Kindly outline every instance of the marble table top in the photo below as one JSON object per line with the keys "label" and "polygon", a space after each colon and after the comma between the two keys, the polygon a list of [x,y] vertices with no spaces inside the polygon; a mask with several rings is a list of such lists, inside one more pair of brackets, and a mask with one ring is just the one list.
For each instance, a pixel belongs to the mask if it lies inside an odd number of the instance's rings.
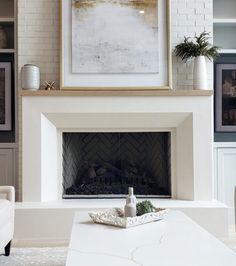
{"label": "marble table top", "polygon": [[220,266],[224,265],[231,266],[236,266],[236,254],[212,235],[203,229],[184,214],[178,211],[168,211],[164,220],[151,223],[127,229],[123,229],[105,225],[94,224],[86,212],[76,213],[74,220],[66,266],[72,266],[146,266]]}

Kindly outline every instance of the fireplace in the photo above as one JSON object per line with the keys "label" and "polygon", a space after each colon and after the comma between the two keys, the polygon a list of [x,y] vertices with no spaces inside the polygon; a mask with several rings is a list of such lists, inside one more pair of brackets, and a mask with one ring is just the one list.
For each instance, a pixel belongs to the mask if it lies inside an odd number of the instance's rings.
{"label": "fireplace", "polygon": [[[39,97],[23,96],[22,101],[22,137],[23,187],[22,191],[23,201],[40,202],[61,200],[64,194],[63,187],[63,157],[63,133],[68,132],[82,133],[87,132],[93,133],[142,132],[169,132],[171,155],[171,181],[169,185],[172,189],[164,193],[174,199],[201,201],[211,201],[213,197],[212,158],[212,141],[213,137],[212,122],[212,96],[202,95],[206,92],[193,91],[191,96],[183,91],[181,97],[179,92],[172,91],[166,96],[140,97],[134,96],[112,97],[108,96],[90,97],[70,96],[49,96]],[[67,184],[66,188],[70,187],[73,182]]]}
{"label": "fireplace", "polygon": [[[61,230],[45,230],[47,236],[53,234],[58,238],[58,232],[67,232],[75,211],[103,210],[108,208],[124,206],[124,199],[96,199],[62,200],[63,190],[63,133],[68,132],[79,133],[88,132],[92,133],[143,132],[169,132],[171,155],[171,199],[152,199],[154,205],[163,208],[173,208],[183,211],[206,229],[221,236],[225,235],[227,228],[227,209],[219,203],[214,201],[213,163],[212,157],[213,123],[212,93],[208,91],[173,91],[157,91],[152,97],[146,96],[138,96],[130,92],[126,95],[114,97],[113,93],[94,92],[89,96],[81,96],[79,92],[38,92],[34,93],[23,92],[22,103],[22,147],[20,146],[22,157],[22,199],[25,205],[20,208],[21,214],[18,218],[23,218],[22,222],[28,223],[30,228],[37,228],[43,216],[46,225],[50,223],[52,218],[60,222]],[[221,216],[219,223],[211,223]]]}
{"label": "fireplace", "polygon": [[97,198],[106,197],[115,198],[124,197],[127,193],[129,186],[134,187],[135,194],[140,197],[171,197],[171,147],[170,132],[108,132],[104,133],[100,132],[97,133],[93,132],[63,132],[62,140],[63,144],[63,198],[79,198],[90,197]]}

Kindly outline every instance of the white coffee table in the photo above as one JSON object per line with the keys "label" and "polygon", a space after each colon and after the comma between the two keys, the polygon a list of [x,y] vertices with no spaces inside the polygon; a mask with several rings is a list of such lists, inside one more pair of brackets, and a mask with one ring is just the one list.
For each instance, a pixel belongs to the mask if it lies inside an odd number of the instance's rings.
{"label": "white coffee table", "polygon": [[91,221],[87,213],[76,213],[74,220],[66,265],[71,266],[166,266],[236,266],[236,254],[213,236],[206,231],[181,212],[177,211],[169,211],[164,220],[132,228],[124,229],[103,225],[95,224]]}

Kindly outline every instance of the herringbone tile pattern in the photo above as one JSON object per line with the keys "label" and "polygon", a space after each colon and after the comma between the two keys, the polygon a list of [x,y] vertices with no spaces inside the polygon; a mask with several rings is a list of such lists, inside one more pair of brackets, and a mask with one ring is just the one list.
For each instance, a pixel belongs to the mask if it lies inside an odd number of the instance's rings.
{"label": "herringbone tile pattern", "polygon": [[[112,182],[117,183],[127,184],[127,186],[140,184],[143,185],[144,194],[148,193],[147,187],[159,188],[169,194],[170,190],[170,133],[161,132],[145,133],[63,133],[63,174],[65,191],[72,186],[79,185],[88,185],[93,178],[94,185],[102,187],[97,188],[97,193],[102,191],[102,194],[110,193],[114,190],[110,187]],[[102,171],[106,173],[100,175],[96,174]],[[151,188],[149,193],[154,193]],[[127,194],[124,190],[122,194]],[[122,187],[126,190],[126,186]]]}

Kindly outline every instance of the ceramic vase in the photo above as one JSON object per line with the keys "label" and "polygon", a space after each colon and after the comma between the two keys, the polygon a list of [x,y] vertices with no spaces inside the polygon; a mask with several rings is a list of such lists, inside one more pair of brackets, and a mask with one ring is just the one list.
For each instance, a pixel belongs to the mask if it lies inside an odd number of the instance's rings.
{"label": "ceramic vase", "polygon": [[205,56],[197,56],[194,61],[193,78],[193,88],[199,90],[206,90],[208,89],[207,84],[207,73]]}
{"label": "ceramic vase", "polygon": [[38,67],[34,65],[30,64],[26,64],[28,65],[24,65],[21,70],[21,75],[22,89],[31,90],[38,90],[40,87],[40,71]]}

